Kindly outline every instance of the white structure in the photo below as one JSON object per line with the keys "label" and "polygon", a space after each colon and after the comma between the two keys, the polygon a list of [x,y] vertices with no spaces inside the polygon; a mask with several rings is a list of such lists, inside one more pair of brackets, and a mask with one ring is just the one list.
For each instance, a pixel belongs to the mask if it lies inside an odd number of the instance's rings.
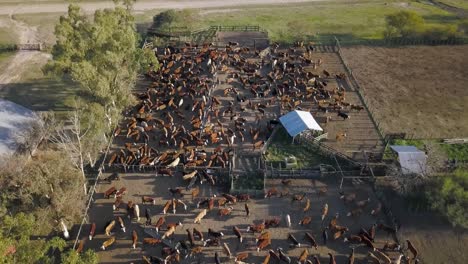
{"label": "white structure", "polygon": [[393,145],[389,147],[398,154],[398,158],[403,174],[410,174],[414,173],[419,174],[423,174],[426,169],[426,154],[422,151],[418,149],[414,146],[405,146]]}
{"label": "white structure", "polygon": [[7,154],[13,154],[17,149],[17,145],[15,136],[29,127],[32,121],[38,119],[37,115],[32,111],[24,107],[7,100],[0,99],[0,155]]}
{"label": "white structure", "polygon": [[313,117],[310,112],[302,111],[298,110],[294,110],[279,118],[279,120],[290,136],[294,137],[299,134],[306,130],[314,130],[323,131],[323,130],[316,121]]}

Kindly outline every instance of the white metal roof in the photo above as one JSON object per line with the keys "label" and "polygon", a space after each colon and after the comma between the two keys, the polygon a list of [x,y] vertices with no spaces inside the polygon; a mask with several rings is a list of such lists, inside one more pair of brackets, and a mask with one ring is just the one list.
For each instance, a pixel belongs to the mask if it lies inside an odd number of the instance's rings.
{"label": "white metal roof", "polygon": [[20,132],[27,128],[30,124],[30,122],[38,118],[36,114],[32,111],[24,107],[7,100],[0,99],[0,155],[5,154],[11,154],[16,151],[17,147],[15,136]]}
{"label": "white metal roof", "polygon": [[285,128],[290,136],[294,137],[302,132],[307,129],[323,131],[323,130],[316,121],[313,117],[310,112],[302,111],[298,110],[294,110],[279,118],[280,122]]}
{"label": "white metal roof", "polygon": [[420,174],[424,173],[426,166],[426,156],[424,152],[418,149],[414,146],[405,146],[393,145],[389,147],[397,152],[400,165],[404,174],[416,173]]}

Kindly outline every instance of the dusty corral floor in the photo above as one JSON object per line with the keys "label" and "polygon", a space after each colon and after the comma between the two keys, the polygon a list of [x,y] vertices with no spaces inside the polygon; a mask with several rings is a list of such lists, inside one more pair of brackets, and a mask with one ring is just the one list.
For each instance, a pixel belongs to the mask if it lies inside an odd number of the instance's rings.
{"label": "dusty corral floor", "polygon": [[[174,215],[170,211],[166,216],[166,222],[175,223],[179,221],[183,222],[183,227],[178,227],[173,237],[173,241],[187,240],[186,229],[195,227],[202,231],[206,240],[208,227],[225,234],[221,241],[228,243],[233,255],[242,252],[248,252],[249,256],[244,262],[249,263],[261,263],[266,255],[268,249],[276,249],[281,246],[294,262],[305,247],[297,248],[290,248],[291,243],[287,238],[289,233],[293,234],[300,242],[306,245],[311,245],[304,239],[304,232],[309,232],[314,235],[319,245],[318,250],[307,247],[311,255],[319,255],[321,262],[328,263],[328,252],[335,255],[338,263],[344,263],[353,246],[357,256],[356,263],[367,263],[366,255],[369,250],[366,246],[347,243],[343,242],[343,238],[333,239],[332,233],[326,246],[323,242],[321,232],[335,214],[339,213],[338,224],[350,228],[349,234],[357,234],[361,227],[368,229],[373,224],[383,220],[382,213],[376,217],[370,216],[370,211],[376,207],[377,202],[371,190],[364,184],[357,186],[345,186],[344,192],[349,193],[353,192],[357,194],[357,201],[370,198],[370,202],[364,209],[364,213],[357,217],[347,217],[346,215],[355,205],[346,205],[339,197],[337,183],[333,181],[303,180],[294,180],[287,186],[283,185],[280,180],[269,180],[266,188],[275,188],[284,193],[290,191],[285,197],[273,197],[269,199],[259,198],[248,201],[251,212],[249,217],[245,216],[243,201],[235,204],[231,216],[219,217],[217,202],[214,209],[207,214],[200,224],[193,224],[193,219],[202,209],[196,209],[196,202],[213,194],[222,195],[222,190],[206,185],[202,186],[201,197],[192,202],[190,193],[184,192],[183,200],[189,205],[186,212],[180,207]],[[98,186],[95,203],[91,209],[90,219],[97,224],[96,236],[93,240],[86,242],[85,248],[91,248],[98,251],[101,263],[141,263],[142,255],[161,256],[162,245],[151,246],[142,244],[142,239],[149,236],[143,232],[145,220],[144,213],[146,208],[151,209],[153,225],[161,215],[163,204],[172,197],[167,188],[172,187],[185,186],[181,176],[167,177],[156,177],[151,173],[130,173],[121,175],[121,180],[111,184],[103,183]],[[140,221],[130,220],[125,217],[125,208],[113,214],[112,207],[114,199],[105,199],[102,194],[111,186],[118,188],[124,186],[128,187],[128,192],[124,197],[124,201],[131,200],[139,204],[141,217]],[[255,246],[255,237],[259,235],[245,232],[247,226],[253,223],[257,224],[265,219],[272,219],[276,217],[281,219],[279,227],[268,229],[272,236],[272,244],[266,249],[256,253]],[[234,263],[234,259],[228,259],[224,253],[221,247],[205,247],[202,254],[184,259],[185,254],[182,249],[181,263],[214,263],[214,253],[219,252],[222,263]],[[103,232],[107,222],[113,219],[118,215],[123,216],[127,230],[124,234],[116,223],[113,233],[117,239],[115,243],[104,251],[98,249],[107,238]],[[384,232],[377,229],[376,247],[381,248],[384,242],[393,240]],[[244,241],[240,245],[232,230],[232,226],[237,226],[243,231]],[[144,204],[140,203],[142,195],[157,197],[156,205]],[[131,235],[133,230],[137,230],[139,238],[136,250],[131,248]],[[328,215],[322,223],[320,218],[322,205],[326,203],[330,206]],[[312,216],[312,222],[307,226],[302,226],[297,223],[305,216]],[[292,202],[292,195],[306,193],[304,200],[300,202]],[[290,214],[292,224],[290,228],[286,227],[284,218],[285,214]],[[318,190],[326,185],[328,190],[326,195],[318,196]],[[311,203],[310,210],[304,213],[305,199],[310,199]],[[82,237],[88,236],[90,226],[86,224]],[[391,257],[397,254],[390,252]],[[203,244],[198,240],[197,245]]]}
{"label": "dusty corral floor", "polygon": [[418,250],[421,257],[422,263],[446,263],[461,264],[468,263],[468,252],[467,248],[468,242],[468,233],[464,230],[454,228],[444,219],[436,213],[432,212],[411,212],[405,205],[405,201],[395,197],[391,202],[392,206],[392,210],[397,218],[401,221],[400,233],[404,239],[409,239]]}
{"label": "dusty corral floor", "polygon": [[463,137],[468,134],[468,91],[467,87],[468,79],[468,46],[424,46],[396,48],[361,47],[347,48],[343,49],[344,56],[362,87],[364,94],[385,132],[405,132],[413,135],[417,138],[442,138]]}

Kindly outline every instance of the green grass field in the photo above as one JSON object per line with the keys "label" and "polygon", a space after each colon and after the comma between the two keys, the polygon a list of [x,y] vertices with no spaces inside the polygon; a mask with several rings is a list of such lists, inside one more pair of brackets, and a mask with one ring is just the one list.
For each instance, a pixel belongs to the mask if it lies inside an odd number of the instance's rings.
{"label": "green grass field", "polygon": [[12,58],[15,52],[0,52],[0,68],[3,68],[8,61]]}
{"label": "green grass field", "polygon": [[[198,19],[186,21],[196,28],[201,28],[211,25],[259,25],[268,32],[271,40],[290,43],[299,39],[307,40],[314,36],[337,36],[344,40],[371,39],[382,39],[385,26],[385,15],[391,14],[401,10],[406,10],[416,12],[425,18],[427,26],[452,25],[459,22],[459,18],[452,14],[435,6],[425,3],[412,1],[408,2],[375,0],[371,2],[365,1],[342,2],[338,1],[304,3],[285,6],[255,6],[247,8],[240,7],[233,8],[227,12],[217,9],[198,10],[199,14]],[[137,15],[137,22],[151,22],[152,17],[160,11],[152,10]]]}
{"label": "green grass field", "polygon": [[436,0],[439,2],[455,7],[463,9],[468,10],[468,1],[466,0]]}
{"label": "green grass field", "polygon": [[279,163],[283,163],[282,165],[284,169],[284,162],[286,157],[292,156],[296,157],[297,161],[297,168],[311,168],[318,165],[322,164],[326,164],[335,165],[335,161],[328,157],[322,155],[318,148],[314,148],[308,147],[301,145],[292,144],[292,139],[287,133],[285,129],[281,127],[274,136],[271,142],[267,149],[266,154],[266,160],[275,164],[279,166]]}

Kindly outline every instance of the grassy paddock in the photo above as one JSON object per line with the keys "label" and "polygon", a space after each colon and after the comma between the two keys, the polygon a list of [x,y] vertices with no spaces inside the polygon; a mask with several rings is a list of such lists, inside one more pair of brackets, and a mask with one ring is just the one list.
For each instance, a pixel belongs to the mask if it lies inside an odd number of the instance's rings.
{"label": "grassy paddock", "polygon": [[426,4],[415,2],[406,3],[386,1],[348,3],[320,2],[294,5],[288,6],[256,7],[245,9],[238,9],[225,13],[207,13],[201,12],[200,25],[244,25],[248,24],[259,25],[268,31],[270,37],[273,41],[292,42],[305,36],[322,35],[337,35],[344,39],[378,39],[383,38],[383,32],[385,28],[384,16],[401,10],[413,11],[423,16],[427,21],[427,26],[446,25],[458,22],[458,18],[442,9]]}
{"label": "grassy paddock", "polygon": [[329,164],[333,166],[336,165],[334,161],[327,156],[322,155],[322,154],[318,148],[314,149],[303,145],[292,144],[292,138],[289,136],[284,128],[280,128],[275,135],[267,149],[266,154],[266,160],[278,166],[277,164],[281,163],[284,169],[284,162],[286,157],[292,156],[296,157],[297,163],[296,168],[311,168],[317,166],[321,164]]}

